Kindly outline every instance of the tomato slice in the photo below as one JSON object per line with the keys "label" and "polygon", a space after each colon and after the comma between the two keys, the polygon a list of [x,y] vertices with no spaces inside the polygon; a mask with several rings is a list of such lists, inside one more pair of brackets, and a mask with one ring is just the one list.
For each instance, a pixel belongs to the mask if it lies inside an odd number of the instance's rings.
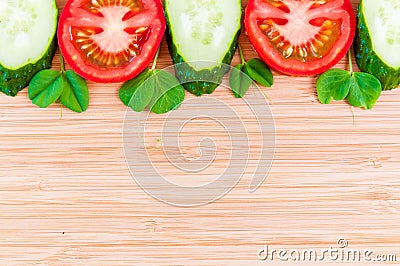
{"label": "tomato slice", "polygon": [[338,63],[351,46],[355,33],[356,24],[354,12],[349,0],[249,0],[245,15],[245,23],[246,33],[250,41],[261,58],[272,68],[286,74],[299,76],[320,74]]}
{"label": "tomato slice", "polygon": [[72,69],[85,78],[97,82],[121,82],[131,79],[143,71],[154,57],[161,42],[166,26],[162,5],[159,0],[69,0],[66,5],[61,15],[58,28],[58,39],[61,52]]}

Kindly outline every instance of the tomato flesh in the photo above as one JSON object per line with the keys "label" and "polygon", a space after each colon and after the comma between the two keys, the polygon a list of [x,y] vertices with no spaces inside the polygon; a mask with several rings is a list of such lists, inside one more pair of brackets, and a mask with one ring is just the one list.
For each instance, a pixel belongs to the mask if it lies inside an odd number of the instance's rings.
{"label": "tomato flesh", "polygon": [[79,74],[85,78],[97,82],[118,82],[130,79],[142,72],[148,65],[154,56],[162,39],[165,29],[165,21],[161,4],[156,0],[71,0],[67,4],[60,18],[58,36],[61,51],[69,65]]}
{"label": "tomato flesh", "polygon": [[292,75],[312,75],[321,73],[338,63],[350,47],[355,33],[355,22],[354,13],[348,0],[250,0],[246,10],[245,20],[246,32],[250,40],[260,57],[275,70]]}
{"label": "tomato flesh", "polygon": [[[307,62],[319,59],[326,55],[340,36],[340,26],[341,22],[337,20],[333,21],[328,19],[324,21],[321,27],[315,27],[310,22],[306,27],[310,28],[303,34],[298,34],[298,30],[289,23],[285,25],[281,25],[272,19],[259,21],[259,27],[261,30],[267,37],[271,45],[272,46],[281,53],[284,58],[291,58],[305,62]],[[283,36],[291,36],[287,38]]]}

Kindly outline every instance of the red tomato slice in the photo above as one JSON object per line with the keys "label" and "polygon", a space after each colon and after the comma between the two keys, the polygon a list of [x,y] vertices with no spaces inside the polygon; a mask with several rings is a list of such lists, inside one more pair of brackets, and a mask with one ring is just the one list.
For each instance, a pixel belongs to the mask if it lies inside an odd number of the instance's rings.
{"label": "red tomato slice", "polygon": [[354,12],[349,0],[249,0],[245,15],[245,22],[246,34],[261,58],[272,68],[280,72],[292,75],[312,75],[319,74],[336,65],[346,53],[350,47],[354,38],[356,25]]}
{"label": "red tomato slice", "polygon": [[61,52],[72,69],[84,78],[97,82],[121,82],[131,79],[143,71],[149,64],[155,55],[162,39],[166,25],[162,6],[159,0],[69,0],[61,15],[58,28],[58,39]]}

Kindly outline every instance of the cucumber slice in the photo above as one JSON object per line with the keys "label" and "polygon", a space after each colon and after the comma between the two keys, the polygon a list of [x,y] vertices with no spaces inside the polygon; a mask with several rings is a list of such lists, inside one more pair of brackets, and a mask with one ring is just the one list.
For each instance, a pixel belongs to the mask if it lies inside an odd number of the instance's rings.
{"label": "cucumber slice", "polygon": [[399,0],[362,0],[359,5],[358,24],[358,33],[356,38],[354,47],[358,66],[361,70],[372,74],[378,78],[381,82],[384,90],[394,89],[400,85],[400,19],[400,4]]}
{"label": "cucumber slice", "polygon": [[236,49],[241,27],[241,20],[242,8],[240,0],[165,0],[165,12],[168,26],[167,35],[167,40],[171,57],[176,65],[176,75],[186,89],[190,92],[198,96],[206,93],[210,94],[217,88],[222,81],[223,77],[229,69],[228,65],[230,64]]}
{"label": "cucumber slice", "polygon": [[56,47],[54,37],[56,32],[58,11],[55,0],[1,0],[0,6],[0,88],[2,92],[13,97],[21,90],[27,86],[29,82],[36,73],[41,70],[50,67]]}

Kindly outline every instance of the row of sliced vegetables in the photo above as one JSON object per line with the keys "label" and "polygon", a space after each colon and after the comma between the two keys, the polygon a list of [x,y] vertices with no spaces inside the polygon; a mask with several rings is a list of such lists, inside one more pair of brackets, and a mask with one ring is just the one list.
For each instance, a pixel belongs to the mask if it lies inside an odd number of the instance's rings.
{"label": "row of sliced vegetables", "polygon": [[[162,3],[158,0],[68,0],[59,18],[55,1],[27,0],[16,0],[0,3],[0,88],[3,93],[13,96],[27,86],[30,99],[41,108],[58,101],[75,112],[83,112],[88,108],[89,96],[86,80],[102,83],[124,82],[119,94],[122,102],[136,111],[141,111],[148,107],[155,113],[164,113],[179,107],[184,99],[184,89],[198,96],[212,93],[219,85],[227,72],[238,46],[242,62],[231,73],[230,81],[235,97],[243,97],[253,80],[264,86],[271,86],[274,81],[270,69],[289,75],[302,76],[321,75],[316,85],[319,99],[323,103],[346,98],[350,104],[368,109],[372,108],[382,91],[397,88],[400,82],[400,2],[396,0],[361,0],[358,10],[358,24],[350,0],[249,0],[244,12],[241,0],[166,0]],[[175,69],[174,75],[156,68],[159,49],[164,33]],[[244,30],[260,59],[245,61],[238,42],[243,18]],[[350,55],[350,71],[332,69],[346,54]],[[49,70],[58,44],[61,54],[61,70]],[[356,61],[361,71],[366,73],[353,72],[350,47],[353,43]],[[245,81],[238,73],[245,73],[249,81]],[[72,69],[66,71],[64,60]]]}

